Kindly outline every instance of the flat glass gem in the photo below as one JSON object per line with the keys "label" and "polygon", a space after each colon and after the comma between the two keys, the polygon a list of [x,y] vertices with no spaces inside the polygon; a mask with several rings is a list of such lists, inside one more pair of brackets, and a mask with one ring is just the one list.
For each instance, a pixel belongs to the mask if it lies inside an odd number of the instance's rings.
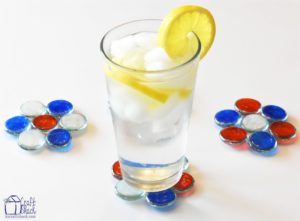
{"label": "flat glass gem", "polygon": [[235,104],[236,109],[240,111],[241,113],[245,114],[256,113],[260,110],[261,106],[261,103],[258,101],[254,99],[250,98],[242,98],[238,100],[237,100]]}
{"label": "flat glass gem", "polygon": [[223,110],[218,112],[215,116],[215,120],[216,124],[222,127],[232,126],[238,123],[241,117],[239,113],[237,111],[228,109],[227,110]]}
{"label": "flat glass gem", "polygon": [[40,131],[36,129],[32,129],[24,131],[20,134],[18,140],[18,144],[21,148],[25,150],[32,151],[41,149],[44,145],[46,141],[45,140],[45,135]]}
{"label": "flat glass gem", "polygon": [[55,129],[51,131],[50,131],[47,137],[47,141],[49,145],[57,147],[64,147],[70,144],[71,140],[71,136],[69,132],[67,130],[63,129]]}
{"label": "flat glass gem", "polygon": [[26,130],[30,128],[30,122],[28,118],[24,116],[16,116],[9,119],[5,122],[5,127],[7,132],[12,134],[17,135]]}
{"label": "flat glass gem", "polygon": [[146,200],[149,205],[156,208],[163,208],[170,207],[175,204],[176,199],[176,195],[174,191],[172,189],[168,189],[166,190],[165,190],[157,192],[149,192],[146,197]]}
{"label": "flat glass gem", "polygon": [[250,147],[255,151],[262,152],[269,151],[277,147],[277,142],[274,136],[268,132],[262,131],[258,131],[260,132],[256,132],[251,135],[250,135],[249,139]]}
{"label": "flat glass gem", "polygon": [[285,121],[288,117],[288,116],[285,110],[282,108],[278,106],[274,105],[267,105],[262,108],[262,112],[263,116],[267,118],[268,120],[273,121]]}
{"label": "flat glass gem", "polygon": [[70,131],[79,131],[84,130],[87,126],[87,120],[85,116],[81,114],[77,113],[73,113],[66,115],[61,118],[59,124],[60,122],[61,127]]}
{"label": "flat glass gem", "polygon": [[20,108],[21,112],[24,116],[30,117],[34,117],[45,114],[47,111],[47,109],[45,105],[38,101],[32,100],[30,101],[28,101],[22,104]]}
{"label": "flat glass gem", "polygon": [[73,148],[73,144],[71,143],[69,144],[68,144],[62,147],[58,146],[48,146],[47,148],[52,151],[57,152],[68,152]]}
{"label": "flat glass gem", "polygon": [[38,129],[47,131],[48,130],[55,128],[58,122],[57,122],[56,118],[51,115],[42,115],[35,117],[32,122],[33,125]]}
{"label": "flat glass gem", "polygon": [[131,201],[137,200],[142,198],[145,196],[145,192],[144,191],[131,186],[128,184],[123,180],[122,180],[118,182],[115,187],[115,191],[116,195],[120,197],[120,198],[124,200]]}
{"label": "flat glass gem", "polygon": [[241,127],[248,131],[249,132],[253,132],[267,130],[269,125],[268,121],[262,116],[258,114],[249,114],[244,117],[241,122]]}
{"label": "flat glass gem", "polygon": [[245,129],[236,127],[229,127],[222,129],[220,132],[220,136],[221,140],[228,144],[233,145],[235,145],[240,144],[245,142],[247,138],[247,132]]}
{"label": "flat glass gem", "polygon": [[120,180],[122,179],[121,169],[120,167],[120,163],[121,162],[117,161],[113,164],[112,168],[113,174],[114,177]]}
{"label": "flat glass gem", "polygon": [[296,129],[291,123],[282,121],[278,121],[276,122],[275,122],[270,125],[270,129],[271,133],[275,136],[279,144],[286,144],[293,143],[296,139],[295,140],[296,134]]}
{"label": "flat glass gem", "polygon": [[48,109],[51,114],[57,116],[62,116],[69,113],[73,111],[73,105],[69,101],[63,100],[53,100],[55,101],[51,101],[48,105]]}
{"label": "flat glass gem", "polygon": [[184,171],[188,170],[189,166],[189,161],[187,157],[184,157],[184,162],[183,169]]}
{"label": "flat glass gem", "polygon": [[189,190],[193,187],[194,183],[194,179],[189,173],[183,172],[183,173],[179,181],[173,186],[173,190],[176,192],[185,192]]}

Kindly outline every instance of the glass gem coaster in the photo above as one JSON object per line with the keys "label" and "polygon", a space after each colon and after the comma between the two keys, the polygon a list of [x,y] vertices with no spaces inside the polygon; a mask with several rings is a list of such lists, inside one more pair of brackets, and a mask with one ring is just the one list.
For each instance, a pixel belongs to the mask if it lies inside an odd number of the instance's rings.
{"label": "glass gem coaster", "polygon": [[117,161],[113,164],[112,169],[112,173],[114,177],[120,180],[122,179],[122,175],[120,166],[120,162],[118,161]]}
{"label": "glass gem coaster", "polygon": [[51,115],[45,114],[47,115],[42,115],[38,116],[33,119],[32,123],[34,127],[43,131],[47,131],[52,129],[56,127],[58,123],[56,118]]}
{"label": "glass gem coaster", "polygon": [[130,201],[134,201],[142,198],[145,196],[145,192],[136,188],[131,186],[128,184],[123,180],[122,180],[118,182],[115,187],[115,192],[117,196],[124,200]]}
{"label": "glass gem coaster", "polygon": [[45,114],[47,111],[47,110],[46,106],[42,103],[38,101],[32,100],[30,101],[28,101],[22,104],[20,108],[21,112],[24,116],[30,117],[34,117]]}
{"label": "glass gem coaster", "polygon": [[296,129],[291,123],[283,121],[276,121],[278,122],[273,122],[270,126],[270,130],[272,134],[276,137],[278,143],[281,144],[291,144],[295,142],[297,140]]}
{"label": "glass gem coaster", "polygon": [[176,196],[175,192],[171,189],[166,189],[168,190],[165,190],[157,192],[149,192],[146,196],[146,200],[149,206],[160,209],[170,209],[174,207],[176,200]]}
{"label": "glass gem coaster", "polygon": [[277,146],[277,142],[274,136],[268,132],[262,131],[258,131],[260,132],[256,132],[250,135],[249,139],[250,149],[256,153],[262,155],[267,156],[271,156],[277,154],[278,150]]}
{"label": "glass gem coaster", "polygon": [[258,114],[251,114],[244,116],[241,122],[241,127],[248,131],[249,132],[263,131],[268,129],[269,124],[267,120],[262,116]]}
{"label": "glass gem coaster", "polygon": [[216,124],[222,127],[233,126],[235,125],[240,121],[241,117],[239,113],[237,111],[228,109],[226,110],[222,110],[217,113],[216,112],[215,119]]}
{"label": "glass gem coaster", "polygon": [[235,102],[235,108],[240,112],[243,114],[259,113],[261,107],[261,103],[258,101],[254,99],[250,98],[241,98]]}
{"label": "glass gem coaster", "polygon": [[69,101],[63,100],[53,100],[55,101],[51,101],[48,105],[47,104],[48,110],[52,115],[57,116],[62,116],[71,113],[73,110],[73,105]]}
{"label": "glass gem coaster", "polygon": [[79,113],[72,113],[67,115],[66,115],[61,118],[59,123],[61,127],[70,131],[83,131],[87,126],[87,120],[85,116]]}
{"label": "glass gem coaster", "polygon": [[274,105],[267,105],[262,108],[262,115],[268,119],[268,120],[273,121],[283,121],[287,120],[288,116],[285,110],[282,108],[278,106]]}
{"label": "glass gem coaster", "polygon": [[14,135],[17,135],[30,128],[31,126],[30,122],[28,118],[24,116],[16,116],[9,119],[5,122],[5,127],[7,132]]}
{"label": "glass gem coaster", "polygon": [[65,147],[71,143],[71,136],[69,132],[67,130],[63,129],[55,129],[51,131],[50,131],[47,136],[47,143],[51,146],[61,148],[61,147]]}
{"label": "glass gem coaster", "polygon": [[220,132],[220,137],[222,141],[230,145],[239,145],[246,142],[247,137],[247,131],[242,128],[234,127],[229,127],[222,129]]}
{"label": "glass gem coaster", "polygon": [[23,149],[29,151],[33,151],[42,149],[44,146],[46,141],[45,140],[45,135],[40,131],[36,129],[29,129],[31,130],[27,130],[21,133],[18,138],[18,145]]}

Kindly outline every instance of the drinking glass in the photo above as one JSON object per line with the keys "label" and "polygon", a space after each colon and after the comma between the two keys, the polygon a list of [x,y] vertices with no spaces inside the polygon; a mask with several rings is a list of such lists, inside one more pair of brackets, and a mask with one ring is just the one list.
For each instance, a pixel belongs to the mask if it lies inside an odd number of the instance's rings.
{"label": "drinking glass", "polygon": [[145,191],[152,192],[163,190],[172,187],[180,178],[182,174],[187,144],[187,140],[189,120],[191,112],[195,82],[199,60],[199,55],[201,47],[200,41],[196,35],[192,34],[194,48],[193,54],[184,61],[174,67],[163,70],[147,71],[126,67],[111,58],[110,48],[112,41],[117,40],[130,35],[134,35],[141,32],[146,32],[157,33],[162,20],[150,19],[148,20],[139,20],[126,23],[118,26],[112,29],[105,34],[101,41],[101,51],[105,57],[104,68],[108,93],[108,100],[109,108],[111,112],[117,146],[117,150],[123,179],[129,184]]}

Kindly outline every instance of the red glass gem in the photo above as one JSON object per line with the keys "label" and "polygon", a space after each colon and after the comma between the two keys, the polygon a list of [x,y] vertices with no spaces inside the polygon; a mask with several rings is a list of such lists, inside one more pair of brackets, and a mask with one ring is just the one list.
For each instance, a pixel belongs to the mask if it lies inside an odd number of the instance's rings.
{"label": "red glass gem", "polygon": [[228,127],[221,130],[220,135],[223,141],[227,143],[233,144],[237,144],[241,143],[245,141],[247,137],[247,132],[243,128],[233,127]]}
{"label": "red glass gem", "polygon": [[177,191],[176,194],[177,196],[182,197],[187,197],[193,194],[195,190],[194,186],[192,187],[186,191],[180,192]]}
{"label": "red glass gem", "polygon": [[178,192],[181,193],[186,192],[192,189],[194,184],[194,179],[189,173],[183,172],[183,173],[180,179],[173,187],[174,190],[177,194]]}
{"label": "red glass gem", "polygon": [[250,98],[242,98],[238,100],[237,100],[235,104],[236,108],[241,112],[246,114],[253,113],[257,113],[261,107],[261,103],[258,101],[254,99]]}
{"label": "red glass gem", "polygon": [[35,118],[34,118],[32,122],[35,127],[41,130],[48,130],[52,129],[56,126],[58,122],[57,122],[56,118],[51,115],[41,115]]}
{"label": "red glass gem", "polygon": [[275,122],[270,125],[270,129],[273,135],[276,137],[279,144],[289,144],[295,142],[296,138],[296,129],[291,123],[282,121],[278,121],[276,122]]}
{"label": "red glass gem", "polygon": [[118,179],[120,180],[122,179],[122,175],[120,166],[120,162],[118,161],[117,161],[113,164],[112,168],[113,172],[113,176]]}

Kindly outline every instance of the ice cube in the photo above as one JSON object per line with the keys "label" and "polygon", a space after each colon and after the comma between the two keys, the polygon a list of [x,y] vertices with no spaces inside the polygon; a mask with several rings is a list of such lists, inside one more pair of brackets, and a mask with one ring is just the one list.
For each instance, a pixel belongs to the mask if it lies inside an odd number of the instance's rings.
{"label": "ice cube", "polygon": [[112,86],[110,92],[110,102],[111,108],[116,115],[118,115],[118,117],[131,122],[140,123],[147,121],[149,118],[148,108],[146,104],[142,102],[141,98],[140,98],[136,92],[126,86],[121,85],[117,86],[114,86],[110,85]]}
{"label": "ice cube", "polygon": [[126,105],[125,101],[126,102],[124,94],[122,89],[121,88],[121,87],[114,86],[110,86],[113,87],[110,91],[110,97],[109,102],[110,100],[110,106],[113,112],[121,118],[125,118],[124,107]]}
{"label": "ice cube", "polygon": [[125,55],[134,50],[138,47],[132,35],[130,35],[125,37],[111,42],[110,50],[111,56],[112,54],[113,59],[122,60]]}
{"label": "ice cube", "polygon": [[129,53],[125,55],[120,63],[121,64],[126,67],[132,68],[133,69],[137,69],[141,70],[144,69],[144,55],[145,51],[144,50],[140,48],[137,48],[135,49]]}
{"label": "ice cube", "polygon": [[149,32],[141,32],[136,34],[135,33],[134,37],[136,44],[140,47],[146,50],[149,50],[153,48],[157,47],[157,34]]}
{"label": "ice cube", "polygon": [[146,53],[144,57],[144,61],[145,69],[149,71],[160,70],[168,69],[174,67],[176,64],[172,61],[164,50],[164,49],[155,47],[157,48],[152,49]]}
{"label": "ice cube", "polygon": [[141,123],[145,121],[148,115],[147,111],[144,106],[138,103],[131,102],[126,104],[124,112],[125,116],[126,119],[132,122]]}

